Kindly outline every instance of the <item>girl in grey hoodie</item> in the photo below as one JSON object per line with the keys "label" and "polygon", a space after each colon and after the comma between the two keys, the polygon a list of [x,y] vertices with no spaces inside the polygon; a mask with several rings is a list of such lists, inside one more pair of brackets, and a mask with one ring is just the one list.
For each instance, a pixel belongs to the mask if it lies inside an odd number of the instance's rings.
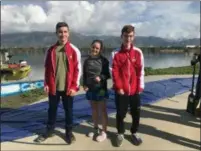
{"label": "girl in grey hoodie", "polygon": [[[106,130],[107,132],[107,124],[108,116],[107,118],[106,99],[108,98],[107,81],[110,77],[109,68],[109,62],[106,58],[101,55],[101,52],[103,48],[103,44],[101,40],[94,40],[91,45],[91,51],[89,57],[84,61],[83,72],[83,81],[84,89],[86,92],[86,98],[88,99],[92,109],[92,116],[94,124],[94,131],[89,133],[88,136],[90,137],[94,137],[95,135],[99,135],[96,137],[96,141],[100,142],[104,141],[107,137]],[[99,112],[102,120],[102,130],[100,133],[98,126]]]}

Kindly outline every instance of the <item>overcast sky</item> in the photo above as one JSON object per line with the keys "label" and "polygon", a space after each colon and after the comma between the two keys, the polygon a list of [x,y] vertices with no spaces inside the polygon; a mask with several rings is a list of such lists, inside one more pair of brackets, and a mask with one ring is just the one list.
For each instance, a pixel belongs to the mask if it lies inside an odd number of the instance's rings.
{"label": "overcast sky", "polygon": [[131,1],[127,2],[119,1],[45,1],[44,2],[38,1],[33,2],[29,1],[8,1],[2,2],[1,11],[1,32],[4,33],[37,31],[49,31],[54,32],[55,28],[55,24],[59,21],[66,21],[69,25],[71,30],[88,35],[112,35],[119,36],[122,26],[126,24],[133,24],[136,28],[136,35],[141,36],[154,36],[171,39],[196,38],[200,38],[200,2],[184,1],[167,1],[163,2],[159,1]]}

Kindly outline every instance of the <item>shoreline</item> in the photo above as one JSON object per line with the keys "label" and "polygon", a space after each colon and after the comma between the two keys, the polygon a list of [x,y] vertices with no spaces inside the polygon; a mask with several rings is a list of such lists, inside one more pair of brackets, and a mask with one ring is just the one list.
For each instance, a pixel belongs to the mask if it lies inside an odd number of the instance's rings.
{"label": "shoreline", "polygon": [[[193,71],[193,70],[192,66],[188,65],[190,66],[173,67],[163,68],[157,68],[157,69],[150,67],[146,67],[144,68],[145,72],[145,76],[158,75],[162,76],[162,75],[166,76],[164,75],[185,75],[187,74],[192,75]],[[30,80],[29,78],[25,78],[17,81],[0,81],[2,82],[1,84],[18,83],[29,81],[39,81],[44,79],[38,79]],[[199,66],[197,63],[196,68],[196,72],[194,73],[198,74],[199,70]]]}

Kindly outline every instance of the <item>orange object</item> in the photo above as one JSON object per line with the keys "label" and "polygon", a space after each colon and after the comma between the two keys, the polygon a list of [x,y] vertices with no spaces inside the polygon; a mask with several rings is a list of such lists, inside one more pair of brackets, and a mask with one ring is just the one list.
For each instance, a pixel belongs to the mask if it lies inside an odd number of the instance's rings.
{"label": "orange object", "polygon": [[20,64],[8,64],[8,68],[19,68],[20,66]]}

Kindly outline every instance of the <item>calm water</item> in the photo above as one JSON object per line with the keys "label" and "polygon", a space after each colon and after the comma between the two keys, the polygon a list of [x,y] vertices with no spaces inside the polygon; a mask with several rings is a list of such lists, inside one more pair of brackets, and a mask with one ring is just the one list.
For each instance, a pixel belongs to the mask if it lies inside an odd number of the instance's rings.
{"label": "calm water", "polygon": [[[191,55],[179,54],[144,54],[144,57],[145,67],[151,67],[155,69],[158,68],[165,68],[172,67],[185,66],[190,64],[190,61],[192,57]],[[21,59],[27,60],[27,61],[32,67],[32,71],[30,76],[28,80],[36,80],[43,79],[44,71],[43,65],[44,63],[44,53],[39,53],[19,54],[15,56],[10,60],[13,62],[17,62]],[[108,58],[110,57],[110,53],[104,55]],[[82,62],[84,61],[86,57],[82,57]],[[26,78],[25,80],[27,80]]]}

